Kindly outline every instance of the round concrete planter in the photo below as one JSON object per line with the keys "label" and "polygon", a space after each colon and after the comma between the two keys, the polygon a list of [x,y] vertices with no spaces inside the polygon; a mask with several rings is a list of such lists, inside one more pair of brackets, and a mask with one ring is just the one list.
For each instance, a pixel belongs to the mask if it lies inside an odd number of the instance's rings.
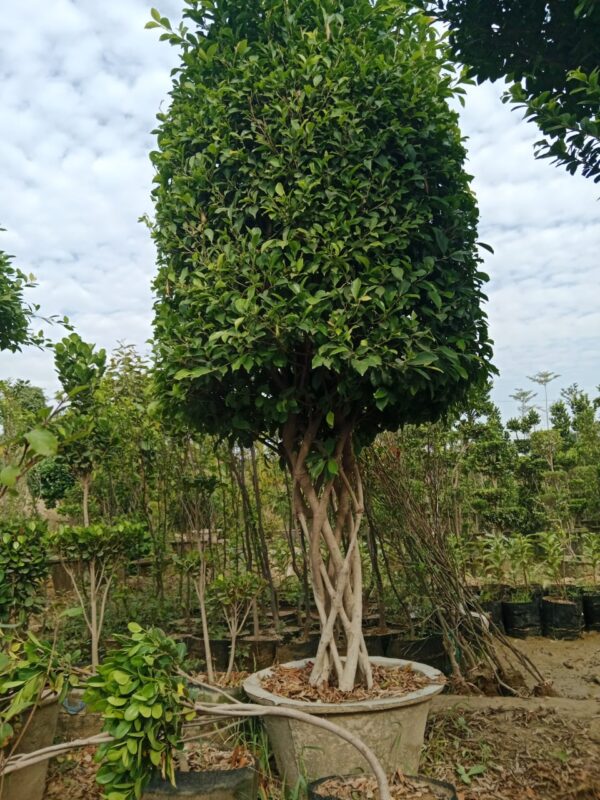
{"label": "round concrete planter", "polygon": [[[59,710],[58,699],[55,695],[47,695],[36,709],[28,726],[16,750],[16,754],[29,753],[50,746],[53,742],[57,724]],[[45,760],[12,773],[5,777],[1,800],[42,800],[45,789],[46,776],[49,762]],[[23,716],[26,720],[30,712],[25,712]]]}
{"label": "round concrete planter", "polygon": [[[271,673],[269,668],[249,676],[244,683],[245,692],[253,703],[293,709],[324,717],[359,737],[374,751],[386,772],[391,773],[400,768],[407,774],[417,774],[427,718],[432,697],[443,691],[443,685],[437,683],[399,697],[391,697],[337,704],[302,701],[282,697],[266,691],[260,681]],[[352,772],[369,770],[368,764],[353,746],[328,732],[306,723],[287,718],[265,716],[265,724],[280,774],[288,787],[293,788],[301,776],[313,781],[334,774],[344,775]],[[426,665],[399,659],[372,657],[371,662],[380,666],[399,667],[411,664],[415,670],[434,680],[442,676],[439,671]],[[287,667],[302,667],[307,663],[307,659],[288,663]]]}

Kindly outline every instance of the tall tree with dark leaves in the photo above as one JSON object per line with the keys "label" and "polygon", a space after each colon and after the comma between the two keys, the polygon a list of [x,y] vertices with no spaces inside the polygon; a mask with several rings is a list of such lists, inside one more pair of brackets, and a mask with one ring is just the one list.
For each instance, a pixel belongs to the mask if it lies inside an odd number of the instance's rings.
{"label": "tall tree with dark leaves", "polygon": [[[276,451],[291,475],[296,520],[307,536],[313,589],[323,630],[310,681],[317,686],[335,677],[341,690],[351,690],[358,674],[370,685],[371,671],[362,630],[362,566],[357,542],[365,506],[356,452],[382,430],[437,417],[488,374],[490,354],[477,241],[478,209],[464,168],[465,152],[456,114],[448,103],[458,92],[447,51],[431,19],[395,0],[289,0],[194,0],[186,5],[187,26],[176,29],[155,10],[151,24],[182,51],[173,79],[170,107],[159,115],[158,146],[154,154],[156,215],[152,227],[159,258],[155,313],[157,381],[170,414],[182,414],[203,431],[247,445],[262,440]],[[345,634],[348,655],[342,661],[334,633],[338,623]]]}
{"label": "tall tree with dark leaves", "polygon": [[503,99],[524,110],[526,118],[538,126],[543,136],[535,145],[536,157],[550,159],[573,174],[579,169],[584,176],[600,182],[600,4],[595,0],[424,0],[450,27],[450,40],[456,59],[468,66],[478,82],[506,79],[508,87]]}

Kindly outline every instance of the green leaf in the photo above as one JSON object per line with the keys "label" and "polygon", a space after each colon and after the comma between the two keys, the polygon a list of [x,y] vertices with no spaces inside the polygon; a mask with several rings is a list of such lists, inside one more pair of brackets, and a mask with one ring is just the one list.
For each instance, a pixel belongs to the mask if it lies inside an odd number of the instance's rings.
{"label": "green leaf", "polygon": [[214,367],[205,366],[202,366],[191,369],[182,369],[175,373],[174,378],[176,380],[181,380],[185,378],[196,378],[201,377],[214,371]]}
{"label": "green leaf", "polygon": [[437,361],[437,357],[434,353],[423,351],[410,358],[410,359],[407,363],[411,366],[427,366]]}
{"label": "green leaf", "polygon": [[75,606],[73,607],[67,608],[62,611],[59,618],[75,618],[83,616],[83,608],[80,606]]}
{"label": "green leaf", "polygon": [[351,285],[351,292],[354,299],[357,300],[359,299],[361,288],[361,281],[359,278],[355,278]]}
{"label": "green leaf", "polygon": [[5,722],[0,722],[0,747],[4,747],[13,735],[13,727],[9,723]]}
{"label": "green leaf", "polygon": [[285,196],[285,189],[282,183],[278,182],[275,187],[275,192],[281,197]]}
{"label": "green leaf", "polygon": [[127,626],[129,631],[132,633],[138,633],[142,632],[142,628],[138,623],[134,622],[130,622]]}
{"label": "green leaf", "polygon": [[15,487],[17,479],[20,473],[20,469],[17,466],[9,465],[3,468],[0,472],[0,483],[8,487]]}
{"label": "green leaf", "polygon": [[127,673],[120,670],[116,670],[111,673],[110,677],[114,680],[121,686],[125,685],[130,682],[131,676]]}
{"label": "green leaf", "polygon": [[136,719],[139,715],[139,709],[138,705],[134,703],[129,706],[125,709],[124,716],[124,720],[128,721],[132,721]]}
{"label": "green leaf", "polygon": [[25,438],[29,443],[34,452],[43,456],[52,456],[56,454],[58,447],[58,440],[56,436],[46,429],[37,428],[25,434]]}
{"label": "green leaf", "polygon": [[335,419],[335,415],[333,411],[329,411],[326,416],[326,422],[329,427],[332,428],[334,427]]}
{"label": "green leaf", "polygon": [[332,458],[327,461],[327,470],[330,475],[339,475],[339,465],[335,459]]}

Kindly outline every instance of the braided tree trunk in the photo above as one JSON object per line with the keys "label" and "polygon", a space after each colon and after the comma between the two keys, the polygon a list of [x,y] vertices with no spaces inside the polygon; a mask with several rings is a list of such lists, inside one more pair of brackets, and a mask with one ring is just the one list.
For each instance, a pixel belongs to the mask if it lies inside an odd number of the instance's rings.
{"label": "braided tree trunk", "polygon": [[[312,685],[326,684],[334,676],[341,691],[352,691],[358,677],[370,688],[372,684],[372,674],[362,630],[362,568],[358,543],[359,532],[364,511],[363,487],[353,448],[351,423],[336,431],[336,445],[325,472],[315,480],[311,477],[307,463],[309,455],[317,450],[315,440],[320,420],[311,420],[304,431],[297,431],[297,421],[291,418],[282,430],[282,443],[286,461],[292,475],[294,514],[309,543],[309,559],[312,585],[321,627],[321,636],[310,680]],[[336,640],[336,630],[342,628],[347,644],[346,659],[340,656]]]}

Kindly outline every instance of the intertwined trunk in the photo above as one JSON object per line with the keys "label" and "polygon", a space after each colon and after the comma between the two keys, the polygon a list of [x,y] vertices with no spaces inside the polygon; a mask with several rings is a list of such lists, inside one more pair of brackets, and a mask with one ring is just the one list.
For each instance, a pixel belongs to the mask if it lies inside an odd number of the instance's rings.
{"label": "intertwined trunk", "polygon": [[[321,637],[310,680],[313,685],[325,684],[334,675],[341,691],[351,691],[359,677],[369,688],[372,684],[372,676],[362,629],[362,568],[358,543],[359,532],[364,511],[362,484],[353,449],[351,424],[345,425],[335,432],[336,442],[334,451],[328,460],[328,468],[315,481],[310,474],[307,463],[310,453],[320,452],[316,442],[319,420],[311,420],[304,431],[298,431],[296,420],[291,418],[282,430],[282,441],[285,457],[293,479],[293,493],[294,513],[309,543],[309,557],[312,585],[321,627]],[[347,647],[345,659],[340,656],[336,634],[338,629],[342,629]]]}

